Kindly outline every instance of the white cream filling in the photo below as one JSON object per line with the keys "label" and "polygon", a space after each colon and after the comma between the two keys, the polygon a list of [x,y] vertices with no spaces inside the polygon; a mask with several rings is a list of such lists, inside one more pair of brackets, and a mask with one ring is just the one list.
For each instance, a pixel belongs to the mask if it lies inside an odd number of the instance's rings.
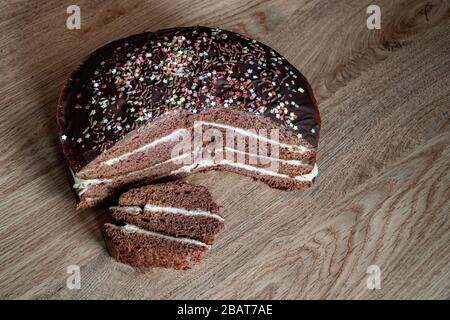
{"label": "white cream filling", "polygon": [[250,165],[232,162],[225,159],[215,163],[211,160],[202,160],[196,163],[190,165],[184,166],[171,172],[170,175],[174,175],[182,173],[188,173],[195,169],[211,167],[221,165],[225,165],[249,171],[260,173],[260,174],[273,176],[290,179],[295,179],[299,181],[312,181],[316,177],[318,173],[318,168],[316,163],[311,172],[307,174],[292,177],[288,175],[272,171],[262,168],[255,167]]}
{"label": "white cream filling", "polygon": [[[245,170],[259,173],[265,175],[269,175],[287,179],[295,179],[299,181],[312,181],[318,174],[317,162],[310,173],[292,177],[288,175],[276,172],[246,164],[237,163],[224,159],[218,162],[215,162],[211,160],[202,160],[189,165],[184,166],[172,171],[167,175],[162,176],[167,176],[176,175],[182,173],[190,173],[193,169],[211,167],[221,165],[226,165],[239,168]],[[82,179],[77,177],[73,174],[75,182],[73,186],[74,189],[83,188],[78,194],[81,196],[92,185],[103,183],[108,183],[113,181],[113,179]],[[150,167],[139,170],[137,171],[143,171],[172,162],[179,160],[186,157],[191,156],[191,154],[184,154],[167,160]],[[125,176],[137,173],[136,171],[125,174]],[[287,161],[296,161],[294,160],[284,160]]]}
{"label": "white cream filling", "polygon": [[[289,151],[298,153],[303,154],[312,150],[308,148],[303,146],[297,146],[281,143],[278,141],[259,135],[247,130],[223,124],[210,122],[200,121],[195,121],[194,124],[194,128],[204,125],[230,130],[241,134],[241,135],[255,138],[261,141],[267,142],[273,145],[277,145],[283,148],[287,148]],[[127,158],[136,153],[143,152],[154,147],[159,144],[170,141],[183,132],[185,132],[188,130],[183,128],[184,129],[178,129],[174,131],[168,135],[157,139],[134,150],[126,153],[119,156],[102,162],[101,164],[105,164],[110,166]]]}
{"label": "white cream filling", "polygon": [[289,151],[303,153],[310,151],[310,149],[306,147],[302,146],[297,146],[281,143],[278,141],[261,136],[247,130],[223,124],[210,122],[198,121],[194,123],[194,127],[198,126],[205,125],[231,130],[246,136],[257,138],[259,140],[267,142],[271,144],[277,145],[283,148],[287,148]]}
{"label": "white cream filling", "polygon": [[[78,194],[78,195],[82,195],[85,191],[86,192],[89,187],[89,186],[102,183],[108,183],[113,181],[113,179],[85,179],[79,178],[74,174],[72,170],[70,170],[74,179],[75,182],[73,186],[74,189],[82,188],[82,189]],[[185,158],[189,156],[191,156],[191,154],[182,154],[182,155],[169,159],[165,161],[146,168],[135,171],[133,171],[121,176],[118,177],[121,177],[128,176],[137,172],[146,170],[160,166],[165,164]]]}
{"label": "white cream filling", "polygon": [[111,165],[122,160],[127,158],[132,155],[136,153],[143,152],[155,146],[164,142],[169,141],[173,139],[181,133],[186,131],[186,129],[179,129],[174,131],[168,135],[155,140],[150,143],[147,144],[132,151],[119,156],[115,158],[110,159],[103,162],[104,163],[110,166]]}
{"label": "white cream filling", "polygon": [[[144,207],[144,211],[155,212],[161,212],[173,214],[178,214],[188,216],[204,216],[211,217],[223,222],[224,220],[222,217],[216,214],[209,211],[201,210],[189,210],[181,208],[171,207],[156,206],[151,204],[146,204]],[[118,210],[131,214],[135,214],[140,213],[143,211],[141,207],[135,206],[125,206],[121,207],[117,206],[114,206],[109,209]]]}
{"label": "white cream filling", "polygon": [[112,182],[112,179],[84,179],[80,178],[74,174],[74,173],[70,168],[70,171],[74,180],[73,188],[76,189],[83,189],[77,194],[81,195],[85,192],[86,192],[89,186],[93,184],[105,183]]}
{"label": "white cream filling", "polygon": [[143,229],[131,224],[127,224],[123,226],[117,226],[113,224],[109,223],[104,224],[110,226],[116,229],[120,229],[129,233],[138,233],[151,236],[157,237],[168,240],[172,241],[176,241],[205,247],[210,248],[210,246],[200,241],[188,238],[178,237],[169,236],[167,235]]}
{"label": "white cream filling", "polygon": [[137,206],[127,206],[121,207],[117,206],[113,206],[108,209],[113,210],[117,210],[122,211],[126,213],[133,214],[137,214],[142,212],[143,211],[142,208],[141,208]]}
{"label": "white cream filling", "polygon": [[182,208],[157,206],[149,204],[146,204],[144,208],[145,211],[156,212],[162,212],[166,213],[179,214],[189,216],[207,216],[212,217],[218,220],[223,222],[224,220],[222,217],[209,211],[199,210],[187,210]]}
{"label": "white cream filling", "polygon": [[277,158],[275,158],[267,156],[257,155],[250,153],[245,152],[235,149],[227,147],[225,147],[225,149],[233,153],[235,153],[247,155],[252,156],[258,158],[266,159],[270,161],[274,161],[286,164],[288,164],[296,166],[304,166],[309,164],[305,163],[301,160],[288,160]]}

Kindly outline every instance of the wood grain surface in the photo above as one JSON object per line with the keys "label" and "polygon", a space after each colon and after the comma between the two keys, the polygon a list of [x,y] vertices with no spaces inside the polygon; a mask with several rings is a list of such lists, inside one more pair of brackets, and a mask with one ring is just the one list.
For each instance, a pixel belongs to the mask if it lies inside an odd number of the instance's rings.
{"label": "wood grain surface", "polygon": [[[217,1],[195,0],[147,1],[25,1],[1,0],[0,7],[0,297],[5,298],[270,298],[386,298],[450,298],[450,7],[449,1],[377,0],[382,12],[381,30],[368,30],[366,8],[373,0],[320,1],[300,0],[237,0]],[[251,179],[229,173],[215,172],[190,176],[187,180],[207,186],[223,209],[226,226],[204,261],[188,272],[156,269],[143,275],[110,259],[104,247],[100,228],[106,219],[105,209],[75,211],[56,134],[55,105],[59,92],[70,72],[85,55],[107,42],[136,33],[169,27],[195,25],[217,26],[246,34],[275,48],[304,73],[315,89],[322,115],[323,127],[319,149],[319,176],[313,188],[291,192],[277,191]],[[66,29],[66,7],[74,2],[81,7],[81,30]],[[367,267],[375,264],[381,268],[381,290],[369,290],[366,285]],[[66,285],[68,265],[81,266],[81,290],[69,290]]]}

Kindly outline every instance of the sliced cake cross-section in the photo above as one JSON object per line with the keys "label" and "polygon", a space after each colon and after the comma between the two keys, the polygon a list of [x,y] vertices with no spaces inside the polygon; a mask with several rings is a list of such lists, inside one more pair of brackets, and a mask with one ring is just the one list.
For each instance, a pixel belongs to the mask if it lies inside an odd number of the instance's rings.
{"label": "sliced cake cross-section", "polygon": [[107,248],[112,257],[121,262],[130,265],[139,270],[144,271],[150,268],[156,267],[180,269],[189,269],[195,263],[200,261],[204,253],[208,252],[209,246],[201,242],[192,239],[171,237],[166,235],[145,230],[132,225],[117,226],[113,224],[107,223],[104,227],[104,236]]}
{"label": "sliced cake cross-section", "polygon": [[[240,34],[216,28],[194,27],[168,29],[136,35],[110,43],[92,53],[72,74],[61,94],[57,108],[57,121],[62,148],[69,168],[71,184],[77,200],[77,208],[84,208],[102,205],[123,189],[168,177],[176,179],[194,172],[210,170],[225,170],[256,178],[272,187],[284,190],[295,190],[312,184],[317,174],[316,153],[321,125],[319,111],[312,89],[305,77],[281,55],[266,45]],[[180,153],[174,153],[181,141],[190,142],[190,137],[194,143]],[[196,155],[209,152],[218,156],[203,158]],[[243,143],[228,143],[232,136]],[[200,143],[196,145],[196,132],[202,136]],[[260,147],[265,144],[269,150],[262,152]],[[217,147],[219,140],[224,144]]]}
{"label": "sliced cake cross-section", "polygon": [[171,182],[163,184],[150,185],[129,190],[120,196],[118,206],[110,207],[110,214],[116,224],[106,224],[104,228],[105,241],[110,254],[118,260],[139,269],[146,269],[150,267],[162,267],[184,269],[191,267],[193,263],[199,261],[204,253],[208,250],[213,243],[216,236],[224,226],[224,220],[220,214],[220,208],[213,200],[208,190],[204,187],[181,182]]}
{"label": "sliced cake cross-section", "polygon": [[160,232],[177,237],[188,237],[208,244],[212,244],[215,237],[224,225],[224,220],[220,215],[220,208],[213,200],[208,190],[204,187],[181,182],[172,182],[163,184],[149,185],[133,189],[121,195],[119,199],[119,206],[110,207],[110,213],[112,218],[117,221],[126,224],[132,224],[144,229],[156,232]]}

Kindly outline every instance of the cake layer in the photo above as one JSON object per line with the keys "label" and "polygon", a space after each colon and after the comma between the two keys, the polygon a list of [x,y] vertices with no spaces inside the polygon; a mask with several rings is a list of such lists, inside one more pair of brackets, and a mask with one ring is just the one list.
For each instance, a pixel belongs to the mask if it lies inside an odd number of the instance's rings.
{"label": "cake layer", "polygon": [[147,185],[142,187],[132,189],[122,194],[119,199],[119,206],[137,206],[142,208],[147,205],[150,205],[164,207],[173,207],[188,210],[197,210],[206,211],[217,214],[220,214],[220,207],[213,201],[212,197],[207,188],[203,186],[186,183],[177,181],[169,183]]}
{"label": "cake layer", "polygon": [[204,253],[208,251],[209,246],[202,242],[192,239],[172,237],[159,233],[145,230],[132,225],[117,226],[108,223],[104,225],[104,236],[107,248],[109,252],[116,260],[130,265],[137,269],[145,271],[150,268],[156,267],[180,269],[187,269],[191,268],[193,264],[201,260]]}
{"label": "cake layer", "polygon": [[144,209],[137,207],[110,207],[110,213],[112,218],[118,222],[135,225],[143,229],[170,235],[176,237],[185,237],[203,242],[209,245],[213,244],[215,237],[223,227],[224,223],[224,219],[220,216],[207,211],[197,210],[185,210],[178,208],[146,205]]}

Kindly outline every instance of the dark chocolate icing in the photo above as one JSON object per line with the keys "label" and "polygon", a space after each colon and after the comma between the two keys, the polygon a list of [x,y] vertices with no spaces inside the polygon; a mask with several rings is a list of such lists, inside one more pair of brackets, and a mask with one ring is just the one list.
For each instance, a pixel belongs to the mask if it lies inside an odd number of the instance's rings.
{"label": "dark chocolate icing", "polygon": [[58,122],[61,141],[66,152],[78,166],[82,166],[110,147],[122,137],[139,126],[171,110],[187,110],[195,113],[218,107],[236,107],[272,119],[304,138],[313,146],[317,146],[320,127],[320,116],[311,88],[303,75],[275,51],[261,43],[234,32],[198,26],[194,27],[168,29],[136,35],[113,42],[97,50],[86,59],[72,75],[62,94],[58,111]]}

